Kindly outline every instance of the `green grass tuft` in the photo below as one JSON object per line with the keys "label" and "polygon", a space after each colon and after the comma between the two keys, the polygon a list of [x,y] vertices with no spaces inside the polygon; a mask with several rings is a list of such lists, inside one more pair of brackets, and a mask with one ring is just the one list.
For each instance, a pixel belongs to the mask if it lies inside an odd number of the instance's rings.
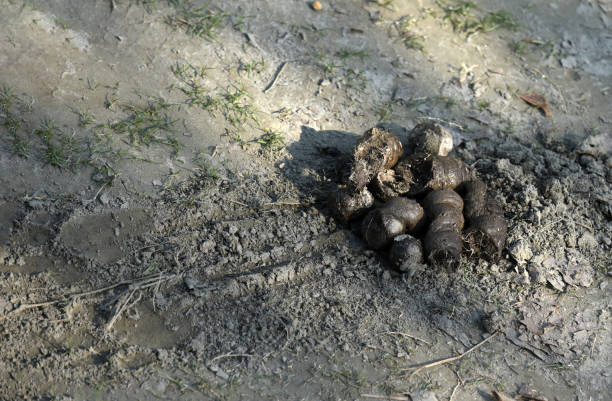
{"label": "green grass tuft", "polygon": [[464,32],[469,36],[480,32],[487,33],[501,28],[514,30],[519,27],[513,20],[511,14],[505,11],[497,11],[480,18],[473,15],[472,10],[478,9],[476,3],[469,1],[462,1],[451,5],[447,5],[439,1],[439,5],[445,13],[444,20],[449,21],[455,31]]}
{"label": "green grass tuft", "polygon": [[259,125],[255,107],[249,102],[250,96],[244,85],[238,84],[228,88],[224,91],[211,94],[211,90],[203,83],[207,68],[197,68],[189,64],[178,64],[172,68],[172,71],[182,84],[179,88],[187,97],[185,103],[191,106],[197,106],[214,114],[220,112],[229,123],[234,127],[241,127],[249,121]]}
{"label": "green grass tuft", "polygon": [[169,115],[167,110],[172,106],[161,100],[149,101],[146,106],[124,105],[123,110],[129,115],[121,120],[97,126],[108,129],[113,133],[120,135],[127,135],[129,139],[129,144],[137,146],[140,145],[150,146],[152,144],[161,144],[173,148],[177,153],[181,145],[179,141],[170,136],[161,136],[161,134],[174,134],[174,122]]}
{"label": "green grass tuft", "polygon": [[259,73],[261,73],[265,68],[265,62],[263,56],[262,56],[260,60],[256,60],[249,63],[241,63],[238,69],[239,72],[244,70],[249,78],[252,72]]}
{"label": "green grass tuft", "polygon": [[60,168],[70,170],[74,172],[80,166],[87,163],[89,159],[85,157],[86,149],[82,140],[75,138],[74,134],[68,135],[59,129],[51,119],[43,119],[39,128],[34,131],[34,134],[39,137],[43,145],[43,150],[42,161],[46,164]]}
{"label": "green grass tuft", "polygon": [[189,5],[183,0],[169,0],[169,3],[176,8],[176,13],[168,17],[166,21],[170,26],[184,28],[187,33],[195,36],[211,40],[215,39],[214,31],[223,26],[223,21],[229,14],[217,10],[217,12],[210,10],[208,5],[195,8]]}
{"label": "green grass tuft", "polygon": [[342,49],[336,53],[337,56],[342,59],[347,59],[355,57],[359,57],[362,61],[366,58],[370,56],[370,52],[366,50],[356,50],[346,49]]}
{"label": "green grass tuft", "polygon": [[271,130],[266,130],[264,134],[255,141],[260,144],[264,150],[268,151],[273,152],[277,151],[281,149],[285,146],[284,138],[281,134]]}

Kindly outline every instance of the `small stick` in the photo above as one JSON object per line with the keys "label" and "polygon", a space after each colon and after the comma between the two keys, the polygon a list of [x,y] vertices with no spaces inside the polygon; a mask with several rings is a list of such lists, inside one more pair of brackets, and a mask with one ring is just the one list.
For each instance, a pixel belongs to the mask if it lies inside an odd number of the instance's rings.
{"label": "small stick", "polygon": [[226,358],[239,357],[250,357],[248,358],[254,357],[254,355],[246,354],[235,354],[230,352],[226,354],[219,355],[216,357],[215,357],[208,362],[208,365],[212,365],[215,361]]}
{"label": "small stick", "polygon": [[[135,283],[140,284],[135,288],[140,289],[144,289],[156,284],[163,279],[165,280],[169,280],[176,277],[176,274],[164,277],[162,274],[157,274],[152,276],[148,276],[140,279],[132,280],[125,280],[111,285],[96,289],[72,294],[67,295],[60,299],[37,303],[27,304],[23,304],[9,312],[3,315],[0,315],[0,321],[1,321],[9,317],[30,309],[55,305],[64,302],[82,297],[89,296],[108,291],[123,285],[134,285]],[[152,283],[151,280],[155,280]]]}
{"label": "small stick", "polygon": [[360,394],[361,397],[366,398],[382,399],[386,400],[399,401],[411,401],[411,398],[403,396],[391,396],[372,394]]}
{"label": "small stick", "polygon": [[92,199],[84,201],[85,204],[88,204],[95,201],[98,197],[101,192],[105,186],[109,184],[110,181],[105,181],[101,186]]}
{"label": "small stick", "polygon": [[401,369],[401,371],[405,371],[415,369],[411,374],[411,377],[423,370],[459,360],[475,350],[490,340],[498,334],[498,332],[496,332],[480,342],[461,354],[451,357],[427,363],[421,366]]}
{"label": "small stick", "polygon": [[273,88],[277,81],[279,77],[288,63],[287,61],[283,61],[277,70],[275,75],[272,80],[268,85],[263,91],[264,95],[266,93]]}
{"label": "small stick", "polygon": [[417,117],[418,120],[426,120],[435,121],[447,124],[455,127],[462,131],[465,131],[465,128],[461,125],[450,121],[435,117],[427,116],[423,116],[425,117]]}
{"label": "small stick", "polygon": [[419,341],[426,344],[431,346],[432,344],[418,337],[413,336],[409,334],[403,332],[389,331],[391,332],[386,332],[382,334],[395,335],[399,335],[405,337],[410,338],[414,340]]}
{"label": "small stick", "polygon": [[449,401],[453,401],[454,396],[456,392],[456,391],[460,385],[460,382],[458,381],[454,388],[453,389],[453,390],[450,396]]}
{"label": "small stick", "polygon": [[124,302],[121,304],[105,327],[104,331],[109,332],[116,321],[121,315],[126,308],[129,303],[129,302],[136,290],[132,290],[128,295]]}
{"label": "small stick", "polygon": [[234,203],[244,207],[249,208],[249,206],[247,204],[231,199],[228,198],[227,200],[232,203]]}
{"label": "small stick", "polygon": [[276,207],[297,206],[309,206],[313,203],[305,202],[276,202],[272,203],[267,203],[263,204],[263,206],[268,207]]}
{"label": "small stick", "polygon": [[463,381],[459,375],[460,374],[456,371],[454,371],[455,375],[456,375],[458,380],[457,383],[453,389],[453,390],[450,396],[449,401],[453,401],[454,396],[456,392],[460,385],[463,385]]}

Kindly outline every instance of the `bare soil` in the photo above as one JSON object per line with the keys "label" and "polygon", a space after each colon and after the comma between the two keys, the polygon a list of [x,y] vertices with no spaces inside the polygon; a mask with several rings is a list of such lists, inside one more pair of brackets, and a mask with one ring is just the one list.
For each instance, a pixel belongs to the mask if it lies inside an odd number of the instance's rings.
{"label": "bare soil", "polygon": [[[174,399],[367,400],[375,395],[410,400],[491,400],[493,390],[519,399],[528,389],[549,400],[612,400],[612,339],[611,331],[612,221],[612,3],[608,1],[478,1],[473,5],[428,1],[325,1],[317,12],[305,1],[75,1],[0,1],[0,188],[0,400]],[[503,207],[510,235],[499,264],[464,255],[455,273],[432,268],[404,273],[396,272],[382,254],[366,249],[355,227],[338,224],[327,210],[327,196],[336,185],[335,162],[367,129],[377,126],[391,131],[408,145],[413,127],[421,121],[436,121],[453,133],[455,155],[476,169]],[[553,117],[518,97],[532,92],[544,96]],[[463,354],[460,359],[415,371],[424,363]]]}

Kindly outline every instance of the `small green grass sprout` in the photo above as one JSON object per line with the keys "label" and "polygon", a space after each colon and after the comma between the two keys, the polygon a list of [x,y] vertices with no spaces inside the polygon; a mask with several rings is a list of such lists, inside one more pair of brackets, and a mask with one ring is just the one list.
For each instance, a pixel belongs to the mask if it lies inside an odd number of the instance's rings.
{"label": "small green grass sprout", "polygon": [[285,146],[284,138],[281,134],[271,130],[266,130],[263,135],[256,140],[257,143],[261,145],[263,149],[272,152],[277,151],[281,149]]}
{"label": "small green grass sprout", "polygon": [[223,20],[229,15],[222,11],[217,12],[210,10],[208,6],[204,6],[195,8],[187,5],[182,0],[170,0],[170,2],[177,9],[176,14],[168,17],[166,21],[171,26],[182,26],[188,34],[211,40],[215,39],[214,31],[223,26]]}

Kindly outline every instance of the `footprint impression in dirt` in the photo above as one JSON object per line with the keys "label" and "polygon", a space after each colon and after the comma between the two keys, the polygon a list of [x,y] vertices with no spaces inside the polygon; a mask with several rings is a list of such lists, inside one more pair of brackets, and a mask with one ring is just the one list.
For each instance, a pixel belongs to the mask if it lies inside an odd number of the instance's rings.
{"label": "footprint impression in dirt", "polygon": [[347,155],[338,162],[337,173],[340,184],[335,192],[330,196],[329,207],[336,219],[345,224],[356,223],[360,228],[361,235],[369,248],[386,252],[391,264],[401,271],[413,272],[423,268],[425,263],[452,271],[459,266],[461,253],[465,252],[470,257],[481,257],[492,262],[499,260],[507,238],[507,224],[501,207],[487,192],[487,185],[476,177],[476,172],[458,158],[449,154],[453,148],[453,140],[451,134],[439,125],[431,123],[421,123],[414,128],[411,142],[407,146],[407,153],[398,137],[382,129],[373,128],[365,132],[358,142],[352,154]]}

